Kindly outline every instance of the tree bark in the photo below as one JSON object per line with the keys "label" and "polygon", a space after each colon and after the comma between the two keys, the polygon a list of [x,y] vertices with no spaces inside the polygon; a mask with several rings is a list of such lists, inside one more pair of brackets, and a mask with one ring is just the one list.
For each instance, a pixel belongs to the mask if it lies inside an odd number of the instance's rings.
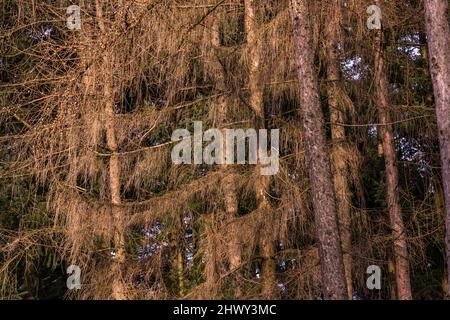
{"label": "tree bark", "polygon": [[[445,237],[448,284],[450,281],[450,87],[450,31],[447,14],[448,12],[448,0],[425,0],[425,22],[428,40],[429,56],[429,65],[434,91],[436,107],[437,122],[439,135],[442,172],[442,177],[444,196],[444,206],[446,235]],[[450,296],[450,290],[446,293]]]}
{"label": "tree bark", "polygon": [[316,71],[314,69],[314,53],[312,45],[312,36],[307,0],[290,0],[290,8],[295,46],[295,54],[300,93],[300,110],[303,120],[303,130],[305,143],[306,155],[311,186],[311,193],[315,218],[316,229],[319,245],[322,281],[322,287],[324,299],[347,299],[347,292],[344,267],[337,217],[337,211],[331,173],[329,151],[326,143],[323,114],[321,108]]}
{"label": "tree bark", "polygon": [[[394,246],[395,265],[397,290],[398,299],[403,300],[412,300],[410,278],[409,263],[405,228],[403,222],[402,213],[399,196],[399,184],[398,171],[396,163],[396,154],[394,144],[394,137],[389,112],[388,81],[384,69],[384,60],[382,54],[382,30],[378,30],[376,36],[375,65],[375,96],[378,112],[380,126],[379,128],[381,136],[386,170],[386,196]],[[380,1],[377,1],[378,6]]]}
{"label": "tree bark", "polygon": [[351,224],[350,207],[351,197],[349,187],[349,169],[347,163],[347,154],[344,148],[346,140],[345,127],[339,124],[345,123],[345,117],[344,106],[340,103],[339,94],[344,89],[339,85],[342,80],[337,51],[340,37],[340,25],[341,9],[339,0],[330,1],[327,10],[328,16],[326,28],[327,79],[327,85],[328,103],[331,121],[331,134],[333,143],[331,151],[331,155],[333,172],[333,181],[338,211],[340,234],[343,253],[343,257],[348,294],[348,298],[352,300],[352,274],[351,239]]}

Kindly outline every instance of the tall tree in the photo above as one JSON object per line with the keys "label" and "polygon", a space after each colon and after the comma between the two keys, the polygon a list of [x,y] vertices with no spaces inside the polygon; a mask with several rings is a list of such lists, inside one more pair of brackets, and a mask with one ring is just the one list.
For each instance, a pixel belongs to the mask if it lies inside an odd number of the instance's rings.
{"label": "tall tree", "polygon": [[[249,104],[255,115],[255,123],[256,129],[260,129],[265,128],[265,113],[263,99],[264,87],[261,76],[262,60],[262,41],[261,37],[258,33],[259,30],[256,12],[256,0],[244,0],[245,10],[245,28],[248,50],[249,60],[248,64],[249,70]],[[275,271],[276,265],[273,258],[275,254],[275,246],[273,237],[273,233],[268,230],[273,226],[270,220],[270,203],[268,198],[270,182],[270,177],[261,175],[257,179],[255,186],[256,200],[259,211],[268,213],[261,222],[261,228],[267,232],[260,234],[260,249],[263,260],[262,267],[262,295],[267,298],[273,297],[276,289],[276,278]],[[258,165],[256,168],[256,175],[260,174],[260,169]]]}
{"label": "tall tree", "polygon": [[[125,242],[122,227],[122,213],[120,208],[121,202],[121,193],[120,170],[118,151],[118,146],[115,127],[115,112],[114,108],[115,94],[113,84],[113,67],[114,57],[107,44],[108,32],[106,26],[101,3],[96,0],[95,5],[96,14],[101,34],[101,39],[106,49],[103,51],[101,72],[105,72],[102,85],[104,102],[103,118],[106,134],[106,143],[110,153],[108,167],[108,173],[110,194],[111,206],[115,225],[114,238],[115,261],[113,264],[113,268],[116,275],[112,284],[112,297],[117,300],[122,300],[126,298],[126,292],[122,278],[122,269],[125,262]],[[119,11],[119,19],[122,12]]]}
{"label": "tall tree", "polygon": [[[387,46],[380,53],[376,65],[385,64],[375,72],[375,42],[360,18],[367,8],[367,1],[296,1],[298,22],[286,11],[289,1],[252,1],[230,0],[211,5],[210,0],[180,1],[135,1],[127,0],[79,1],[82,21],[81,30],[71,30],[62,23],[51,23],[66,19],[66,12],[57,8],[53,0],[29,1],[3,0],[0,19],[0,298],[81,298],[85,299],[250,298],[277,298],[280,291],[288,298],[313,299],[320,295],[321,274],[326,299],[346,298],[345,286],[368,298],[397,297],[395,278],[383,280],[383,291],[368,291],[365,280],[368,261],[384,263],[392,275],[400,275],[398,262],[409,262],[398,249],[398,244],[413,248],[407,256],[417,278],[414,299],[441,298],[441,263],[441,224],[448,201],[444,202],[444,185],[449,179],[432,168],[439,140],[433,115],[432,73],[425,68],[427,39],[434,49],[430,64],[435,82],[437,110],[448,110],[447,26],[438,22],[445,18],[446,4],[428,1],[427,23],[438,28],[427,33],[419,17],[404,25],[402,17],[418,16],[425,1],[380,1],[385,6]],[[282,148],[278,175],[262,177],[258,166],[175,165],[171,160],[171,133],[200,120],[218,129],[227,127],[280,128]],[[395,224],[403,211],[408,214],[408,231],[384,232],[389,209],[381,204],[392,196],[397,207]],[[385,180],[385,159],[376,157],[378,137],[381,155],[385,127],[393,163],[403,163],[399,170]],[[66,290],[66,263],[81,267],[82,290]],[[448,157],[448,114],[438,115],[438,124],[445,141],[441,148],[444,170]],[[300,96],[304,115],[306,136],[294,111]],[[291,79],[298,65],[294,55],[298,48],[300,79]],[[329,107],[324,118],[330,118],[330,124],[324,125],[320,109]],[[295,52],[291,22],[298,28]],[[348,263],[351,232],[352,261]],[[330,138],[325,139],[323,127],[328,127]],[[314,208],[302,200],[314,199]],[[351,229],[345,217],[351,211]],[[258,275],[255,268],[260,261],[262,273]],[[397,27],[394,34],[387,29],[388,25]],[[341,262],[338,256],[339,241],[342,249]],[[418,46],[425,50],[418,59]],[[365,108],[371,99],[375,108]],[[313,41],[302,36],[311,32]],[[311,179],[304,178],[309,166]],[[252,283],[260,282],[257,293]],[[353,204],[368,210],[354,210]]]}
{"label": "tall tree", "polygon": [[331,154],[333,173],[333,181],[335,190],[339,221],[340,233],[342,246],[346,280],[348,293],[348,297],[352,299],[352,269],[351,246],[351,227],[350,206],[351,200],[349,184],[349,170],[347,162],[347,153],[345,149],[346,137],[345,128],[343,124],[345,121],[345,106],[343,105],[341,97],[343,93],[341,72],[338,57],[339,46],[343,46],[340,42],[341,34],[340,30],[341,26],[341,0],[334,0],[327,3],[327,15],[325,31],[325,39],[327,62],[327,89],[329,112],[330,112],[332,145]]}
{"label": "tall tree", "polygon": [[[227,125],[229,104],[230,102],[226,79],[227,73],[222,46],[221,35],[221,25],[220,14],[211,18],[210,27],[207,31],[209,34],[209,47],[207,48],[209,56],[209,63],[213,80],[217,94],[216,109],[217,125],[222,129],[223,137],[226,136],[225,126]],[[223,200],[228,221],[230,222],[229,233],[230,240],[227,247],[230,271],[237,273],[241,265],[241,247],[240,238],[237,226],[238,222],[238,197],[237,197],[235,176],[231,165],[226,165],[226,152],[222,152],[222,165],[221,170],[224,176],[221,182],[221,187],[223,195]],[[217,270],[215,270],[214,263],[210,263],[207,267],[206,274],[210,279],[205,280],[210,282],[212,286],[216,287]],[[239,298],[241,294],[240,285],[234,285],[234,299]],[[223,150],[226,150],[226,139],[223,139]]]}
{"label": "tall tree", "polygon": [[[218,92],[218,123],[221,128],[225,127],[227,123],[227,114],[229,101],[228,96],[228,91],[226,83],[226,72],[223,61],[221,59],[220,49],[221,45],[220,34],[220,28],[219,19],[215,19],[212,30],[212,43],[214,56],[212,56],[214,68],[216,71],[216,88]],[[225,176],[222,182],[222,187],[224,195],[225,210],[231,221],[237,217],[238,205],[237,194],[236,194],[234,177],[230,166],[224,165]],[[230,269],[234,270],[240,266],[241,262],[239,243],[237,239],[238,234],[231,234],[232,240],[230,244],[229,252],[230,256]],[[226,153],[223,151],[223,163],[226,163]],[[226,139],[223,140],[223,150],[226,150]],[[224,138],[225,136],[225,130],[223,130]]]}
{"label": "tall tree", "polygon": [[[425,22],[428,40],[429,56],[429,64],[434,91],[438,129],[439,134],[441,162],[442,166],[442,178],[445,206],[444,204],[446,236],[445,238],[447,265],[447,276],[450,281],[450,87],[450,31],[448,19],[448,0],[425,0]],[[447,292],[448,296],[450,296],[450,291]]]}
{"label": "tall tree", "polygon": [[[390,108],[388,86],[388,82],[384,68],[384,59],[382,53],[382,46],[383,32],[381,28],[376,34],[375,67],[375,98],[378,112],[380,127],[380,131],[384,155],[386,172],[386,196],[394,246],[397,291],[398,299],[404,300],[408,300],[412,299],[410,280],[410,275],[408,253],[406,238],[406,233],[402,216],[402,211],[400,203],[398,170],[396,162],[396,153],[394,145],[394,135],[389,112]],[[380,5],[379,0],[376,4]]]}
{"label": "tall tree", "polygon": [[290,0],[290,10],[295,46],[295,56],[297,64],[297,71],[300,93],[300,110],[303,120],[303,128],[307,161],[311,187],[311,192],[320,254],[323,295],[325,299],[346,299],[347,291],[338,224],[334,190],[331,175],[330,157],[325,135],[324,120],[319,97],[318,82],[314,64],[314,52],[312,42],[312,34],[307,0]]}

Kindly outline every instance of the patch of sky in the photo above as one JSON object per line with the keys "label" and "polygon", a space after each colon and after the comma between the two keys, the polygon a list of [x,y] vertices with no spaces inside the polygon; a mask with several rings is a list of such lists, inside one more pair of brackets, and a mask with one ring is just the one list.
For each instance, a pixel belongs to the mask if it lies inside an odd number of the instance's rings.
{"label": "patch of sky", "polygon": [[356,81],[361,79],[362,63],[362,58],[358,56],[353,56],[355,57],[348,58],[342,61],[341,63],[341,67],[343,72],[346,77],[352,80]]}
{"label": "patch of sky", "polygon": [[411,34],[413,35],[408,35],[400,39],[400,45],[398,46],[398,50],[406,54],[414,61],[420,59],[421,57],[420,42],[420,38],[418,34]]}
{"label": "patch of sky", "polygon": [[52,26],[47,26],[49,25],[45,26],[41,26],[38,30],[32,30],[28,31],[28,34],[31,39],[35,41],[42,40],[44,40],[50,37],[50,36],[54,30]]}
{"label": "patch of sky", "polygon": [[426,154],[424,150],[424,146],[420,142],[415,139],[409,139],[405,137],[401,137],[397,136],[396,138],[398,151],[400,152],[400,160],[410,162],[417,164],[418,168],[417,170],[421,175],[426,173],[429,168],[429,161],[426,157]]}

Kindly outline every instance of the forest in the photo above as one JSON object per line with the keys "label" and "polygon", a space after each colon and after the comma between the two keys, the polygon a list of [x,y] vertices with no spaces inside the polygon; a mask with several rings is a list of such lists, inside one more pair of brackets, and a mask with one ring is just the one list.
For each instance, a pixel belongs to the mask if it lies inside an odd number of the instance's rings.
{"label": "forest", "polygon": [[0,0],[0,300],[445,300],[450,298],[450,35],[448,0]]}

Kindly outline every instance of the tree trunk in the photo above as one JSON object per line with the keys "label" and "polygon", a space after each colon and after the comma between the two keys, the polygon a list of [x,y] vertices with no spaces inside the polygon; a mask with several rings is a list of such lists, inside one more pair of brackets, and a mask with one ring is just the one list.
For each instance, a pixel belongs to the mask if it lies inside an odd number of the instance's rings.
{"label": "tree trunk", "polygon": [[295,53],[300,93],[301,114],[303,119],[303,128],[307,161],[311,187],[311,193],[315,217],[316,230],[319,243],[320,260],[321,264],[322,284],[324,299],[347,299],[347,292],[344,267],[337,218],[337,211],[331,173],[329,151],[326,143],[323,114],[321,109],[316,72],[314,68],[314,54],[312,43],[310,19],[306,0],[290,0],[290,8],[295,46]]}
{"label": "tree trunk", "polygon": [[178,287],[179,295],[182,299],[186,293],[185,287],[185,250],[186,248],[184,244],[185,238],[185,231],[183,219],[183,213],[178,216],[176,236],[175,238],[176,240],[175,244],[176,246],[176,266],[178,282]]}
{"label": "tree trunk", "polygon": [[[256,0],[244,0],[245,10],[245,28],[249,58],[249,103],[255,115],[255,129],[265,128],[265,116],[263,100],[263,96],[264,88],[261,77],[261,65],[262,55],[261,40],[258,34],[258,26],[255,8]],[[276,288],[276,264],[273,258],[275,254],[275,240],[273,236],[273,232],[269,231],[272,226],[268,213],[261,222],[261,230],[265,230],[260,236],[260,244],[261,255],[263,259],[261,276],[262,280],[262,296],[265,298],[271,298],[275,296]],[[270,177],[260,175],[260,166],[256,165],[256,172],[259,176],[255,185],[255,189],[258,211],[270,213],[270,203],[267,198],[269,191],[270,181]]]}
{"label": "tree trunk", "polygon": [[244,0],[245,10],[245,28],[248,50],[249,48],[249,86],[250,98],[249,103],[256,116],[258,124],[258,127],[264,127],[264,118],[265,120],[263,101],[263,85],[261,82],[260,72],[261,56],[261,43],[257,33],[258,27],[255,11],[255,0]]}
{"label": "tree trunk", "polygon": [[[232,220],[230,227],[230,241],[228,245],[228,252],[229,256],[230,270],[237,272],[241,264],[241,245],[239,239],[239,234],[237,230],[236,221],[238,209],[238,201],[235,186],[235,178],[231,166],[226,165],[226,152],[224,151],[222,165],[225,176],[221,182],[221,185],[224,196],[225,209],[228,219]],[[216,87],[219,94],[217,101],[218,106],[217,119],[218,125],[223,129],[222,134],[225,138],[225,130],[229,100],[227,95],[226,74],[221,58],[220,49],[221,45],[219,20],[216,18],[212,24],[211,41],[211,57],[215,79]],[[239,298],[241,294],[240,288],[237,284],[234,289],[234,299]],[[226,139],[223,139],[223,151],[226,150]]]}
{"label": "tree trunk", "polygon": [[[121,202],[120,181],[120,168],[118,154],[118,147],[116,138],[115,127],[114,95],[113,86],[113,76],[112,71],[113,65],[112,56],[106,48],[103,53],[103,63],[102,67],[103,77],[104,120],[106,131],[106,143],[110,153],[109,162],[109,185],[111,197],[112,212],[115,226],[114,237],[115,262],[113,266],[114,278],[112,285],[112,295],[114,299],[119,300],[126,299],[126,292],[122,277],[122,268],[125,261],[124,237],[122,229],[122,220],[120,206]],[[96,0],[96,14],[103,41],[108,39],[107,31],[105,25],[101,4]]]}
{"label": "tree trunk", "polygon": [[[256,183],[256,200],[258,204],[258,209],[263,216],[260,226],[259,242],[261,255],[263,259],[261,275],[262,281],[262,297],[266,299],[273,299],[277,296],[276,277],[276,260],[274,259],[275,253],[275,242],[273,228],[273,221],[271,213],[271,205],[267,198],[269,190],[270,180],[270,176],[263,176],[261,175]],[[256,171],[260,172],[260,170],[258,165]]]}
{"label": "tree trunk", "polygon": [[[439,134],[441,160],[442,168],[442,177],[445,206],[444,204],[446,236],[445,238],[448,282],[450,282],[450,87],[450,31],[447,14],[448,12],[448,0],[425,0],[425,22],[428,39],[429,57],[429,63],[434,92],[436,107],[437,122]],[[450,290],[447,295],[450,296]]]}
{"label": "tree trunk", "polygon": [[409,262],[406,238],[406,233],[403,222],[402,213],[399,196],[399,184],[398,171],[396,163],[396,152],[395,152],[393,131],[390,119],[389,110],[390,108],[388,94],[388,83],[384,69],[384,60],[382,54],[382,30],[378,30],[376,37],[375,64],[375,96],[378,112],[380,127],[379,127],[381,136],[386,170],[386,194],[394,247],[395,264],[398,299],[403,300],[408,300],[412,299],[410,280]]}
{"label": "tree trunk", "polygon": [[339,94],[344,89],[339,85],[342,80],[337,51],[340,37],[340,22],[341,13],[340,11],[340,0],[330,1],[328,8],[328,13],[329,17],[326,29],[327,78],[327,85],[328,103],[331,121],[331,134],[333,143],[331,153],[333,173],[333,181],[338,211],[340,233],[348,295],[349,299],[352,299],[352,274],[351,239],[351,226],[350,205],[351,199],[349,187],[349,169],[347,163],[347,154],[344,147],[346,141],[345,128],[341,124],[345,122],[344,106],[340,103]]}

